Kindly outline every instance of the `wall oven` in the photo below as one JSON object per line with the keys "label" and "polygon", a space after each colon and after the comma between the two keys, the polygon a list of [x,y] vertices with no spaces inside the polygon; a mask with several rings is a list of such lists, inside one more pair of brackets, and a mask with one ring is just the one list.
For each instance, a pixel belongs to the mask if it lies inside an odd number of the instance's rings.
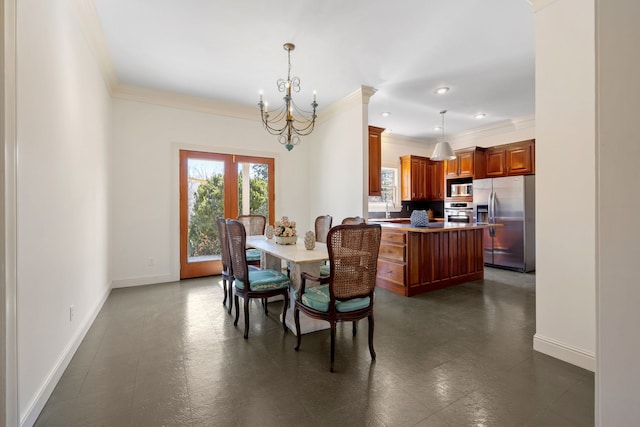
{"label": "wall oven", "polygon": [[445,202],[444,209],[444,214],[445,222],[452,223],[472,223],[474,213],[473,206],[473,202]]}

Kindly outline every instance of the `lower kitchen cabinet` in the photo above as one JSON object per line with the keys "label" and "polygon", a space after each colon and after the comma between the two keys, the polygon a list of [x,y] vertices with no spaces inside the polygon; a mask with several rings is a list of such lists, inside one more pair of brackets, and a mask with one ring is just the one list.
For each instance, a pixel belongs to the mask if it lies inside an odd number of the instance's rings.
{"label": "lower kitchen cabinet", "polygon": [[377,278],[376,285],[404,296],[410,296],[467,282],[482,279],[484,275],[483,229],[451,229],[411,232],[383,227],[378,262]]}

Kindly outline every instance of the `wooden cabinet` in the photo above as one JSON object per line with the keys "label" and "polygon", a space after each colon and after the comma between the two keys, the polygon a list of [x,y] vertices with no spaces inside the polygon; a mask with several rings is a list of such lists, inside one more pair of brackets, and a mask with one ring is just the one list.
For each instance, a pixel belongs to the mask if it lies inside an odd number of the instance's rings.
{"label": "wooden cabinet", "polygon": [[383,226],[378,260],[376,285],[401,295],[410,296],[483,278],[484,270],[483,229],[443,229],[424,232],[414,232]]}
{"label": "wooden cabinet", "polygon": [[386,129],[372,126],[369,126],[368,136],[369,144],[369,196],[381,196],[382,192],[381,175],[381,134]]}
{"label": "wooden cabinet", "polygon": [[535,149],[534,140],[530,140],[519,143],[510,144],[506,146],[506,163],[507,175],[526,175],[535,173]]}
{"label": "wooden cabinet", "polygon": [[401,164],[401,200],[406,201],[431,200],[444,200],[444,179],[443,166],[442,162],[435,162],[425,157],[415,156],[403,156],[400,158]]}
{"label": "wooden cabinet", "polygon": [[478,147],[474,147],[466,149],[460,150],[455,150],[456,158],[445,162],[445,172],[447,179],[458,178],[470,178],[477,179],[486,177],[485,153],[486,149]]}
{"label": "wooden cabinet", "polygon": [[486,171],[487,177],[498,177],[506,175],[506,152],[504,148],[500,147],[493,147],[488,149],[485,155],[486,159]]}
{"label": "wooden cabinet", "polygon": [[486,173],[488,177],[493,177],[523,175],[535,174],[535,140],[528,140],[520,142],[487,148],[486,157]]}
{"label": "wooden cabinet", "polygon": [[441,161],[430,161],[427,165],[427,182],[428,186],[427,191],[427,199],[432,200],[444,200],[444,163]]}

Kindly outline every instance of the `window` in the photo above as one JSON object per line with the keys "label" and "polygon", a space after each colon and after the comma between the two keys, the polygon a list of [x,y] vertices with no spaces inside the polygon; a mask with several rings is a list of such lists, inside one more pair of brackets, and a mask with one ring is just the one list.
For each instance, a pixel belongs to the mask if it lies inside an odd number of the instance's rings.
{"label": "window", "polygon": [[381,196],[377,196],[369,197],[369,212],[386,212],[387,210],[392,211],[401,211],[401,206],[398,197],[398,169],[390,167],[381,167],[381,176],[382,192]]}

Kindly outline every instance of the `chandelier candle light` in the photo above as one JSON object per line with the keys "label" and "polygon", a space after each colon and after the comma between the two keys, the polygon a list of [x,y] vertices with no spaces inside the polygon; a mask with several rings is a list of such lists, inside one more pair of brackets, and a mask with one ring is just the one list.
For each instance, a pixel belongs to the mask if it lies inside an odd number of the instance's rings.
{"label": "chandelier candle light", "polygon": [[430,159],[435,161],[448,160],[452,160],[456,158],[456,156],[451,147],[449,143],[445,141],[444,134],[444,115],[448,110],[444,110],[439,113],[442,115],[442,124],[441,128],[442,132],[442,141],[436,144],[433,154]]}
{"label": "chandelier candle light", "polygon": [[314,90],[312,105],[313,110],[311,112],[300,109],[294,102],[292,98],[292,90],[296,92],[300,91],[300,77],[291,77],[291,64],[290,57],[291,51],[295,49],[294,43],[284,43],[283,48],[287,51],[288,61],[288,70],[287,79],[278,79],[277,83],[278,91],[286,93],[283,98],[284,104],[277,109],[272,117],[268,110],[268,103],[264,101],[260,90],[260,100],[258,104],[260,108],[262,122],[265,128],[270,134],[278,136],[279,143],[283,144],[287,150],[291,151],[295,145],[299,144],[301,136],[309,135],[314,129],[316,118],[316,109],[318,105],[316,101],[316,94]]}

